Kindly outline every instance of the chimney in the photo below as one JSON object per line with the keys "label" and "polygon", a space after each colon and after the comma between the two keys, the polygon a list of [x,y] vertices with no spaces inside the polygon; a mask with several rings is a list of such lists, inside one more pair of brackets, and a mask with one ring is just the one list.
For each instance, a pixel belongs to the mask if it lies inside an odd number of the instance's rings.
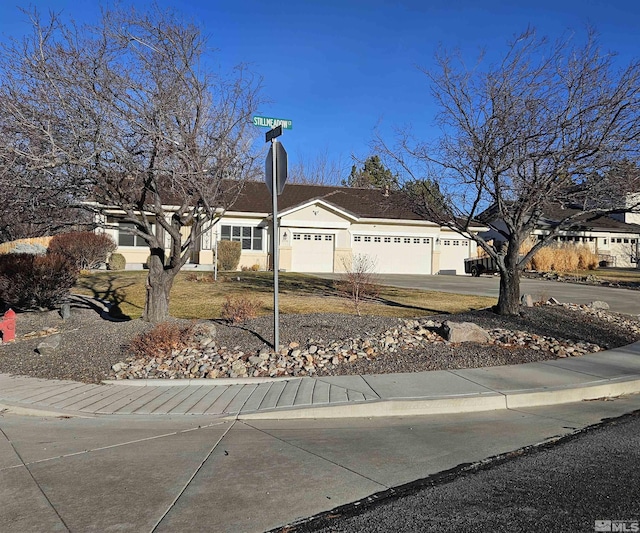
{"label": "chimney", "polygon": [[384,186],[384,191],[383,195],[386,197],[390,196],[389,195],[389,186],[387,185]]}

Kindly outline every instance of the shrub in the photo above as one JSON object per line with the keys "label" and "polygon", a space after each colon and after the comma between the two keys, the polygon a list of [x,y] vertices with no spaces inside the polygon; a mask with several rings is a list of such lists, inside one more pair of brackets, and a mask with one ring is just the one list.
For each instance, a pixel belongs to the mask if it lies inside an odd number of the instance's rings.
{"label": "shrub", "polygon": [[116,243],[110,235],[86,231],[84,232],[75,232],[60,234],[53,237],[49,244],[49,253],[59,253],[67,257],[75,263],[78,269],[83,270],[88,270],[96,268],[102,263],[106,262],[107,258],[117,247]]}
{"label": "shrub", "polygon": [[222,306],[221,317],[226,320],[234,324],[242,323],[257,316],[257,313],[261,306],[261,302],[242,296],[236,296],[234,297],[226,296],[225,301]]}
{"label": "shrub", "polygon": [[578,248],[579,260],[579,264],[578,268],[585,270],[594,270],[598,267],[599,261],[598,255],[587,246],[583,245]]}
{"label": "shrub", "polygon": [[56,253],[43,255],[21,254],[10,254],[0,256],[0,305],[12,307],[19,310],[42,309],[53,309],[67,298],[70,290],[78,279],[78,268],[65,256]]}
{"label": "shrub", "polygon": [[240,242],[234,241],[225,241],[223,240],[218,242],[218,249],[217,253],[219,268],[224,271],[230,271],[237,270],[241,254],[241,246]]}
{"label": "shrub", "polygon": [[357,314],[361,315],[361,304],[363,299],[370,298],[374,298],[378,296],[380,288],[375,282],[376,261],[366,254],[356,254],[350,262],[344,258],[342,262],[345,271],[338,285],[338,289],[348,295],[351,299]]}
{"label": "shrub", "polygon": [[108,270],[124,270],[126,267],[126,258],[122,254],[118,253],[113,253],[109,259],[108,266]]}
{"label": "shrub", "polygon": [[171,355],[172,350],[180,350],[184,348],[188,345],[193,332],[193,324],[185,325],[181,325],[175,322],[163,322],[158,324],[150,330],[133,338],[128,347],[129,351],[137,358],[145,357],[162,358],[167,355]]}

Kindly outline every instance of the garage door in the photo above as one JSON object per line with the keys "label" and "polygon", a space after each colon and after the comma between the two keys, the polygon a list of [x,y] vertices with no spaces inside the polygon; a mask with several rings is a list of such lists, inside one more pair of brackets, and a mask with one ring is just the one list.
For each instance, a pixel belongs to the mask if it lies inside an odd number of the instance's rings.
{"label": "garage door", "polygon": [[464,274],[464,259],[469,257],[469,241],[466,239],[446,239],[441,239],[440,254],[440,273],[449,273]]}
{"label": "garage door", "polygon": [[376,261],[376,273],[415,274],[431,274],[431,252],[433,242],[432,238],[409,236],[380,236],[363,234],[353,236],[353,254],[366,254]]}
{"label": "garage door", "polygon": [[333,235],[329,234],[301,233],[293,233],[292,248],[292,271],[297,272],[333,272],[334,258],[334,240]]}

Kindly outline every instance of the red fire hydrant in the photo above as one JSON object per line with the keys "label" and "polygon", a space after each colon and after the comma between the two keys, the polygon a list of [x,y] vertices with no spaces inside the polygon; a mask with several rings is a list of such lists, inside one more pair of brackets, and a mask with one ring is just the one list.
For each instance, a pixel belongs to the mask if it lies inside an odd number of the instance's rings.
{"label": "red fire hydrant", "polygon": [[4,319],[0,323],[0,333],[2,336],[2,342],[11,342],[15,341],[16,321],[16,313],[10,308],[4,315]]}

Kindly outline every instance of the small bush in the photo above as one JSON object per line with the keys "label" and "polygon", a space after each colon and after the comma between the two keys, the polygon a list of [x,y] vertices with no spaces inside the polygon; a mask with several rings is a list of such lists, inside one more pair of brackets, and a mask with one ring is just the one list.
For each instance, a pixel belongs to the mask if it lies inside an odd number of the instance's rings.
{"label": "small bush", "polygon": [[109,259],[108,266],[108,270],[125,270],[126,266],[126,258],[122,254],[118,253],[113,253]]}
{"label": "small bush", "polygon": [[78,275],[78,269],[69,259],[59,254],[34,255],[30,254],[10,254],[0,256],[0,306],[7,306],[20,310],[43,309],[54,309],[68,297],[71,288],[76,283]]}
{"label": "small bush", "polygon": [[260,265],[257,263],[256,263],[251,266],[251,271],[253,271],[255,272],[260,270]]}
{"label": "small bush", "polygon": [[197,282],[212,283],[215,281],[213,273],[208,272],[190,272],[185,275],[185,280],[191,282]]}
{"label": "small bush", "polygon": [[234,241],[225,241],[223,240],[218,242],[218,251],[217,253],[219,268],[224,271],[230,271],[237,270],[241,254],[241,246],[240,242]]}
{"label": "small bush", "polygon": [[161,358],[171,355],[172,350],[180,350],[188,346],[191,337],[193,333],[193,324],[185,325],[180,325],[175,322],[163,322],[158,324],[152,329],[135,337],[129,344],[128,348],[132,355],[139,358],[146,357]]}
{"label": "small bush", "polygon": [[356,254],[351,261],[343,259],[342,263],[345,270],[341,280],[336,284],[339,291],[345,293],[351,299],[357,314],[361,315],[361,304],[364,299],[376,298],[379,294],[380,290],[379,284],[375,283],[376,277],[376,261],[367,254]]}
{"label": "small bush", "polygon": [[75,263],[78,269],[85,270],[89,270],[97,268],[100,264],[106,262],[107,258],[117,247],[116,243],[110,235],[87,231],[83,232],[75,232],[60,234],[53,237],[50,242],[48,249],[49,253],[58,253],[67,257]]}
{"label": "small bush", "polygon": [[259,301],[242,296],[238,296],[234,297],[226,296],[225,301],[222,306],[221,317],[226,320],[234,324],[242,323],[249,319],[256,318],[261,305]]}

